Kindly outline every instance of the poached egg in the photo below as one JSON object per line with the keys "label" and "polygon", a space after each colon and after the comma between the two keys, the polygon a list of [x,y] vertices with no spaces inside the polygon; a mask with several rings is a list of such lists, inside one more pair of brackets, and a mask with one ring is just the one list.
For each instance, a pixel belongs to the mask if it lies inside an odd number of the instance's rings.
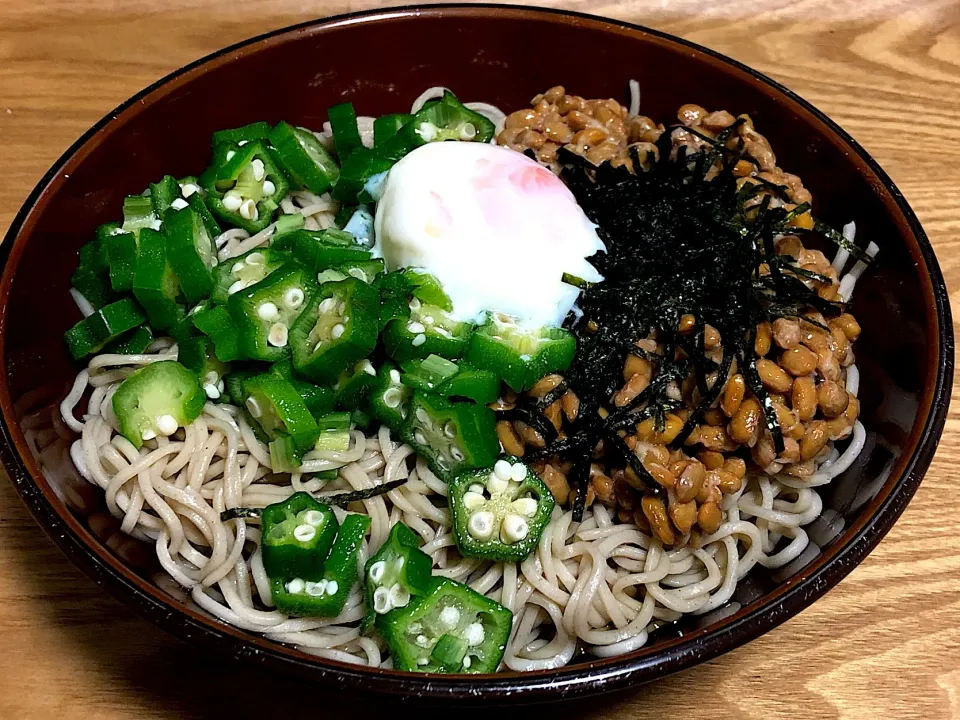
{"label": "poached egg", "polygon": [[376,211],[374,254],[384,259],[387,269],[414,268],[425,270],[437,278],[452,301],[454,319],[479,322],[486,310],[508,314],[525,327],[559,326],[575,303],[580,290],[561,281],[564,272],[594,283],[603,279],[586,258],[605,248],[595,229],[565,185],[555,174],[519,152],[486,143],[460,142],[438,142],[425,144],[409,153],[389,170]]}

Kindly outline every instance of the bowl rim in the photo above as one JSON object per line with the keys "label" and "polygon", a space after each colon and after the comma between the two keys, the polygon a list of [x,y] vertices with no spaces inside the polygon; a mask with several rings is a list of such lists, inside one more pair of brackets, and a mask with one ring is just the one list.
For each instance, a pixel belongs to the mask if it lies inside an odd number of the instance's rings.
{"label": "bowl rim", "polygon": [[[15,216],[0,248],[3,279],[0,285],[0,323],[4,322],[12,283],[11,257],[18,261],[23,248],[18,239],[59,174],[98,133],[123,123],[123,115],[152,95],[156,100],[205,65],[230,63],[242,51],[264,43],[285,41],[303,32],[323,32],[346,26],[417,17],[514,17],[586,25],[609,32],[621,32],[693,51],[745,74],[761,89],[794,103],[837,136],[881,182],[915,241],[927,276],[937,327],[929,340],[938,344],[939,355],[929,362],[936,375],[922,428],[913,427],[914,451],[899,458],[900,476],[885,495],[874,497],[860,520],[846,529],[847,540],[818,557],[799,574],[770,593],[764,603],[747,607],[707,628],[657,648],[550,670],[475,676],[419,675],[352,665],[318,658],[213,620],[182,607],[106,553],[66,507],[62,515],[51,500],[52,492],[40,473],[30,472],[34,465],[15,417],[5,374],[0,382],[0,457],[24,503],[63,552],[100,586],[161,628],[185,641],[196,641],[219,652],[348,689],[371,690],[380,695],[426,698],[468,697],[479,702],[536,701],[607,692],[659,678],[716,657],[758,637],[796,615],[828,591],[858,565],[895,523],[915,492],[932,459],[946,420],[952,384],[954,337],[947,290],[931,244],[906,199],[883,169],[849,134],[817,108],[773,79],[727,56],[676,36],[629,22],[573,11],[517,5],[452,3],[375,9],[318,18],[278,29],[227,46],[179,68],[141,90],[107,114],[78,138],[40,179]],[[0,334],[0,359],[6,364],[5,337]]]}

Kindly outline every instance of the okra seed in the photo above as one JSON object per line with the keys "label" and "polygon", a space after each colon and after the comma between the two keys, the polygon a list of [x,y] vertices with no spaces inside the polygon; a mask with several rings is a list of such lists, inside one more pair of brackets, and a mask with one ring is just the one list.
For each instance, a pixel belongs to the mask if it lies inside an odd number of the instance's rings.
{"label": "okra seed", "polygon": [[324,522],[324,515],[320,511],[310,510],[304,514],[303,519],[304,523],[314,527],[317,527]]}
{"label": "okra seed", "polygon": [[188,198],[199,191],[201,189],[196,184],[190,183],[180,184],[181,192],[184,198]]}
{"label": "okra seed", "polygon": [[339,588],[337,581],[331,580],[326,583],[326,594],[331,596],[336,594]]}
{"label": "okra seed", "polygon": [[367,374],[372,376],[376,376],[376,371],[372,363],[368,360],[364,360],[361,367],[363,371]]}
{"label": "okra seed", "polygon": [[217,382],[216,386],[220,393],[223,394],[225,390],[225,384],[223,380],[221,378],[221,380]]}
{"label": "okra seed", "polygon": [[371,566],[369,573],[370,580],[376,583],[379,583],[383,576],[386,568],[386,563],[383,561],[378,561]]}
{"label": "okra seed", "polygon": [[511,470],[510,479],[518,483],[523,481],[526,477],[527,472],[525,466],[521,463],[517,463],[512,466]]}
{"label": "okra seed", "polygon": [[354,267],[346,270],[348,275],[364,282],[368,282],[367,276],[362,269]]}
{"label": "okra seed", "polygon": [[141,436],[144,441],[151,440],[156,438],[156,434],[154,430],[150,428],[142,430]]}
{"label": "okra seed", "polygon": [[177,210],[181,210],[189,206],[187,202],[181,198],[176,198],[171,202],[171,207]]}
{"label": "okra seed", "polygon": [[265,258],[263,254],[258,252],[254,252],[256,253],[252,253],[246,257],[244,262],[248,265],[253,266],[257,266],[265,264]]}
{"label": "okra seed", "polygon": [[247,199],[240,205],[239,212],[240,216],[246,220],[255,221],[258,217],[258,211],[255,202],[251,199]]}
{"label": "okra seed", "polygon": [[302,290],[298,288],[290,288],[284,295],[284,304],[290,309],[295,309],[300,307],[304,299],[304,294]]}
{"label": "okra seed", "polygon": [[426,122],[422,122],[415,132],[426,142],[431,142],[436,138],[439,130],[437,126],[432,123]]}
{"label": "okra seed", "polygon": [[533,516],[536,512],[538,505],[537,501],[532,498],[520,498],[511,503],[511,508],[522,515],[528,516]]}
{"label": "okra seed", "polygon": [[389,591],[385,588],[379,587],[374,591],[373,602],[375,612],[379,614],[384,614],[390,611],[392,608],[389,597]]}
{"label": "okra seed", "polygon": [[239,210],[243,204],[243,198],[237,193],[232,191],[225,194],[223,198],[222,203],[225,209],[231,212],[235,212]]}
{"label": "okra seed", "polygon": [[295,594],[299,594],[303,592],[305,588],[305,581],[300,578],[295,578],[288,582],[286,586],[286,590],[290,593]]}
{"label": "okra seed", "polygon": [[301,542],[308,542],[314,538],[316,534],[316,530],[315,527],[309,524],[297,525],[293,532],[294,538]]}
{"label": "okra seed", "polygon": [[331,337],[334,339],[338,339],[344,334],[345,328],[343,324],[337,323],[331,330]]}
{"label": "okra seed", "polygon": [[318,308],[318,314],[324,314],[330,312],[335,306],[336,302],[335,298],[330,297],[323,300],[320,304]]}
{"label": "okra seed", "polygon": [[482,495],[484,491],[484,486],[478,483],[474,483],[468,486],[468,492],[478,493]]}
{"label": "okra seed", "polygon": [[421,647],[429,647],[430,643],[429,639],[424,635],[417,635],[416,641],[417,645]]}
{"label": "okra seed", "polygon": [[258,182],[264,179],[265,173],[265,167],[263,161],[256,157],[251,163],[251,167],[254,180]]}
{"label": "okra seed", "polygon": [[509,481],[502,478],[494,472],[489,477],[486,484],[486,488],[491,496],[505,492],[508,489]]}
{"label": "okra seed", "polygon": [[429,664],[429,659],[424,657],[425,658],[419,658],[416,663],[420,666],[425,666]]}
{"label": "okra seed", "polygon": [[457,462],[464,461],[464,455],[462,451],[457,447],[451,447],[451,455]]}
{"label": "okra seed", "polygon": [[404,557],[401,556],[397,558],[395,564],[395,568],[396,572],[400,572],[405,564]]}
{"label": "okra seed", "polygon": [[418,407],[415,412],[416,417],[420,422],[425,423],[429,423],[430,418],[428,414],[424,408]]}
{"label": "okra seed", "polygon": [[459,623],[460,617],[460,611],[454,606],[446,606],[441,612],[439,618],[441,624],[449,629],[454,627]]}
{"label": "okra seed", "polygon": [[216,400],[221,397],[221,393],[215,384],[210,384],[204,385],[203,389],[208,398],[212,400]]}
{"label": "okra seed", "polygon": [[456,427],[453,422],[447,422],[444,426],[444,433],[447,437],[452,438],[456,438]]}
{"label": "okra seed", "polygon": [[436,333],[446,338],[451,338],[452,334],[445,328],[441,326],[437,326],[433,329]]}
{"label": "okra seed", "polygon": [[305,588],[308,595],[315,597],[322,596],[329,587],[329,583],[323,580],[321,580],[315,583],[309,582],[305,583]]}
{"label": "okra seed", "polygon": [[508,514],[503,520],[501,527],[500,537],[503,542],[510,544],[523,540],[529,533],[529,527],[527,521],[521,516],[514,514]]}
{"label": "okra seed", "polygon": [[435,321],[433,317],[431,316],[424,316],[422,319],[422,323],[425,325],[430,326],[428,325],[433,325]]}
{"label": "okra seed", "polygon": [[279,311],[276,305],[271,302],[265,302],[259,306],[257,313],[259,318],[263,320],[272,320],[279,317]]}
{"label": "okra seed", "polygon": [[389,376],[392,383],[397,384],[401,382],[400,372],[394,368],[389,371]]}
{"label": "okra seed", "polygon": [[485,498],[481,493],[467,491],[463,496],[462,501],[464,507],[468,510],[473,510],[485,505]]}
{"label": "okra seed", "polygon": [[409,301],[409,307],[412,311],[416,311],[420,309],[422,305],[419,299],[414,298]]}
{"label": "okra seed", "polygon": [[497,477],[503,480],[510,480],[512,467],[507,460],[498,460],[494,466],[494,472]]}
{"label": "okra seed", "polygon": [[464,123],[459,130],[459,138],[464,141],[471,141],[477,136],[477,128],[471,123]]}
{"label": "okra seed", "polygon": [[336,311],[338,315],[343,316],[346,310],[346,303],[342,301],[338,304]]}
{"label": "okra seed", "polygon": [[492,512],[486,511],[480,511],[473,514],[468,521],[468,530],[471,536],[479,540],[485,540],[490,538],[494,531],[494,516]]}
{"label": "okra seed", "polygon": [[245,145],[250,141],[247,140],[241,140],[237,143],[238,147],[241,147]]}
{"label": "okra seed", "polygon": [[417,431],[414,435],[415,442],[419,445],[423,446],[426,445],[426,440],[422,432]]}
{"label": "okra seed", "polygon": [[229,161],[236,155],[235,151],[230,150],[228,150],[225,156],[225,161]]}
{"label": "okra seed", "polygon": [[481,623],[475,622],[467,626],[464,631],[464,638],[467,642],[468,646],[473,647],[480,645],[484,641],[485,635],[484,629]]}
{"label": "okra seed", "polygon": [[463,658],[462,664],[464,669],[469,669],[472,663],[471,657],[468,655]]}
{"label": "okra seed", "polygon": [[236,275],[244,269],[244,262],[237,262],[232,266],[231,270],[232,274]]}
{"label": "okra seed", "polygon": [[278,347],[283,347],[287,345],[289,333],[287,326],[281,323],[274,323],[269,330],[268,341],[271,345]]}
{"label": "okra seed", "polygon": [[410,600],[410,593],[398,583],[392,586],[389,592],[389,596],[392,606],[398,608],[406,607]]}
{"label": "okra seed", "polygon": [[402,399],[402,393],[400,389],[395,387],[391,387],[384,392],[382,398],[385,405],[392,409],[398,408],[401,403]]}
{"label": "okra seed", "polygon": [[246,288],[247,286],[244,280],[238,280],[231,285],[228,290],[228,294],[232,295]]}
{"label": "okra seed", "polygon": [[276,192],[276,187],[274,183],[269,180],[265,180],[262,187],[263,194],[268,197],[272,195]]}
{"label": "okra seed", "polygon": [[407,328],[409,332],[416,334],[424,333],[425,329],[424,325],[418,322],[412,322],[408,324]]}
{"label": "okra seed", "polygon": [[219,380],[219,374],[215,371],[210,371],[205,374],[203,379],[205,384],[216,384]]}
{"label": "okra seed", "polygon": [[253,397],[248,397],[246,400],[245,405],[247,409],[250,413],[252,417],[256,418],[260,418],[262,414],[262,410],[259,405],[258,401]]}
{"label": "okra seed", "polygon": [[414,347],[418,347],[424,344],[426,340],[425,334],[419,334],[412,340],[412,344]]}
{"label": "okra seed", "polygon": [[156,423],[157,430],[163,435],[168,436],[176,432],[179,426],[178,421],[171,415],[165,414],[158,417]]}

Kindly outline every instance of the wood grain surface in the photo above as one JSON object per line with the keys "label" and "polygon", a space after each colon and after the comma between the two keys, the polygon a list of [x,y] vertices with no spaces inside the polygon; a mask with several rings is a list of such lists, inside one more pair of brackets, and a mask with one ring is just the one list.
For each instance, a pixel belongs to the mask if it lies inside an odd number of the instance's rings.
{"label": "wood grain surface", "polygon": [[[960,718],[960,552],[956,537],[960,506],[956,468],[960,455],[960,407],[958,403],[949,417],[940,450],[920,490],[898,524],[862,566],[814,606],[761,639],[710,663],[626,695],[550,710],[558,717],[619,718]],[[569,0],[551,4],[643,23],[706,45],[772,75],[833,117],[877,158],[913,205],[933,243],[954,298],[960,294],[960,4],[953,0]],[[104,594],[64,558],[33,521],[9,483],[0,481],[0,718],[60,718],[325,717],[346,712],[365,717],[373,713],[352,698],[318,698],[316,692],[194,650],[159,631]],[[58,156],[97,119],[135,92],[174,69],[219,48],[261,32],[318,16],[390,4],[381,0],[311,3],[296,0],[129,0],[0,0],[0,230],[5,231],[29,191]]]}

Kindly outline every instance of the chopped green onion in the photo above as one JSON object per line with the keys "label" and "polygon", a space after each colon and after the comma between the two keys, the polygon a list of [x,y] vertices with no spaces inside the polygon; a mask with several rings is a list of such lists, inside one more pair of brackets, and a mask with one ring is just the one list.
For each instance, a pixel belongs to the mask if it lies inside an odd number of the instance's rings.
{"label": "chopped green onion", "polygon": [[459,368],[457,364],[437,355],[431,354],[421,362],[418,369],[419,374],[426,378],[431,383],[436,385],[453,376],[458,372]]}
{"label": "chopped green onion", "polygon": [[321,451],[345,451],[349,449],[351,436],[350,431],[351,416],[349,412],[338,412],[323,416],[317,419],[317,424],[320,429],[320,436],[315,445],[315,449]]}

